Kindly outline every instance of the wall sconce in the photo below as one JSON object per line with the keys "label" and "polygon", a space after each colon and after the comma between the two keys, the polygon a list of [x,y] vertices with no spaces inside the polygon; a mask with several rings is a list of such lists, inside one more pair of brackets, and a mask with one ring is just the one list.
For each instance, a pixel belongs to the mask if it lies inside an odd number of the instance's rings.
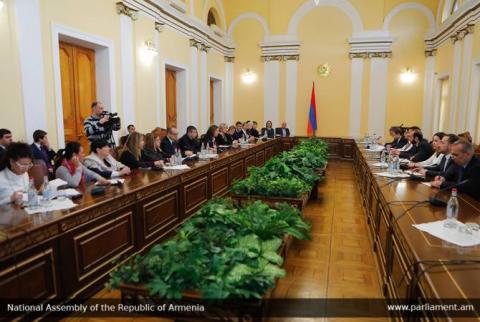
{"label": "wall sconce", "polygon": [[321,0],[314,0],[315,5],[318,6],[320,1]]}
{"label": "wall sconce", "polygon": [[249,84],[250,84],[254,83],[257,77],[255,73],[254,73],[249,69],[247,69],[245,73],[242,75],[242,79],[244,83]]}
{"label": "wall sconce", "polygon": [[145,48],[148,53],[153,57],[158,55],[158,52],[156,48],[154,43],[151,41],[146,41],[145,44]]}
{"label": "wall sconce", "polygon": [[4,6],[4,0],[0,0],[0,11]]}
{"label": "wall sconce", "polygon": [[139,58],[143,63],[144,65],[149,66],[152,64],[153,60],[158,54],[158,52],[156,48],[154,43],[151,41],[146,41],[144,46],[139,47]]}
{"label": "wall sconce", "polygon": [[408,68],[407,67],[406,71],[401,74],[400,77],[402,83],[407,84],[413,83],[416,79],[416,75],[417,76],[412,69]]}

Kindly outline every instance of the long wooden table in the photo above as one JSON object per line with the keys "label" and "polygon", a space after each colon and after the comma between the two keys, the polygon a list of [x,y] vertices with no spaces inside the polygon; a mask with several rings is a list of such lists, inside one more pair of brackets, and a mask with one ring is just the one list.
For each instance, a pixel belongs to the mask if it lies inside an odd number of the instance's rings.
{"label": "long wooden table", "polygon": [[[417,229],[411,225],[446,219],[446,211],[445,207],[435,207],[425,203],[416,206],[409,210],[417,202],[427,200],[439,190],[433,189],[417,181],[408,180],[394,181],[374,175],[375,173],[386,170],[372,167],[372,163],[378,162],[379,153],[366,152],[364,148],[355,144],[353,156],[356,174],[364,208],[368,221],[370,234],[384,286],[384,295],[390,298],[410,301],[414,303],[428,303],[433,300],[439,304],[448,299],[464,299],[468,304],[468,299],[480,299],[480,264],[471,263],[467,264],[450,262],[458,260],[480,260],[480,247],[459,247],[441,240]],[[465,195],[459,194],[460,207],[459,220],[463,222],[473,222],[480,223],[480,203]],[[449,192],[440,192],[438,196],[448,201]],[[423,314],[425,318],[438,319],[425,311]]]}

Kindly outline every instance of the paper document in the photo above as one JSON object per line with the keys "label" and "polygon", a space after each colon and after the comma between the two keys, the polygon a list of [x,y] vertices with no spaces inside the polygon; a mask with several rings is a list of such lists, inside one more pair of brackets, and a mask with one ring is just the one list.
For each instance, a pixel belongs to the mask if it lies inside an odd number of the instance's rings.
{"label": "paper document", "polygon": [[386,168],[388,167],[388,163],[376,162],[378,163],[373,163],[372,166],[375,167],[381,167]]}
{"label": "paper document", "polygon": [[61,186],[67,185],[69,184],[65,181],[61,179],[55,179],[51,181],[49,181],[49,185],[53,186],[56,189]]}
{"label": "paper document", "polygon": [[26,207],[25,210],[29,215],[37,213],[49,212],[50,211],[63,210],[70,209],[77,206],[75,203],[73,203],[71,199],[58,200],[54,199],[55,200],[52,200],[48,206],[42,205],[38,207],[31,209],[33,208]]}
{"label": "paper document", "polygon": [[163,170],[187,170],[191,168],[187,165],[172,165],[170,166],[164,166]]}
{"label": "paper document", "polygon": [[471,234],[459,231],[459,227],[463,227],[466,225],[458,221],[457,222],[457,228],[448,228],[444,227],[445,219],[440,221],[432,222],[423,224],[413,225],[416,228],[420,230],[428,233],[438,238],[461,247],[468,247],[475,246],[480,244],[480,231],[472,231]]}
{"label": "paper document", "polygon": [[411,175],[404,173],[393,174],[386,172],[380,172],[375,174],[382,177],[393,178],[407,178]]}

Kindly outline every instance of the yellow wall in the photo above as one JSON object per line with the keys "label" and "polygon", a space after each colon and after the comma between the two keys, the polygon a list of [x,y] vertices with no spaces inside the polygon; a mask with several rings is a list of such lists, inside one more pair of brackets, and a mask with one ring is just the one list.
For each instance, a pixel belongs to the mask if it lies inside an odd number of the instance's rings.
{"label": "yellow wall", "polygon": [[[314,80],[316,87],[317,121],[318,130],[317,135],[348,136],[349,116],[351,65],[348,57],[349,45],[344,41],[353,33],[350,21],[346,15],[334,8],[324,7],[310,12],[301,22],[299,26],[299,37],[302,41],[298,73],[296,127],[298,135],[306,135],[312,83]],[[332,70],[328,77],[320,77],[317,72],[317,67],[327,62]],[[330,32],[335,29],[335,33]]]}
{"label": "yellow wall", "polygon": [[[261,50],[258,44],[263,40],[263,30],[259,23],[253,20],[244,20],[238,24],[234,31],[234,39],[237,45],[234,72],[234,121],[256,120],[260,123],[264,118],[264,87],[263,83],[264,77],[264,70],[263,63],[260,59],[261,54]],[[257,75],[257,79],[255,83],[251,84],[245,84],[242,80],[241,76],[248,68]]]}
{"label": "yellow wall", "polygon": [[0,13],[0,96],[2,101],[0,105],[1,116],[0,123],[0,128],[7,128],[12,131],[15,140],[26,140],[24,116],[24,112],[22,106],[21,80],[20,69],[18,58],[18,46],[16,41],[13,2],[8,0]]}
{"label": "yellow wall", "polygon": [[[400,125],[400,124],[421,126],[422,119],[425,68],[424,41],[424,35],[428,29],[428,22],[424,15],[416,10],[404,10],[395,16],[391,22],[389,30],[395,41],[392,47],[393,55],[389,63],[389,68],[386,125]],[[410,84],[405,84],[401,82],[400,75],[408,68],[412,69],[416,75],[416,80]],[[388,136],[388,126],[384,134]]]}

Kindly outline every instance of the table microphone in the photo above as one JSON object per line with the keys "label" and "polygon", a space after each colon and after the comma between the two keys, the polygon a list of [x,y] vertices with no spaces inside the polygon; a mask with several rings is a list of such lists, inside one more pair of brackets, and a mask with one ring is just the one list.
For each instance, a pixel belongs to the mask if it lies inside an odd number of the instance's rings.
{"label": "table microphone", "polygon": [[429,199],[429,203],[434,206],[442,207],[446,207],[447,206],[447,202],[439,198],[437,198],[437,196],[440,192],[451,189],[451,188],[455,188],[459,186],[464,184],[469,181],[469,179],[465,179],[465,180],[459,182],[452,185],[450,185],[441,189],[431,197]]}

